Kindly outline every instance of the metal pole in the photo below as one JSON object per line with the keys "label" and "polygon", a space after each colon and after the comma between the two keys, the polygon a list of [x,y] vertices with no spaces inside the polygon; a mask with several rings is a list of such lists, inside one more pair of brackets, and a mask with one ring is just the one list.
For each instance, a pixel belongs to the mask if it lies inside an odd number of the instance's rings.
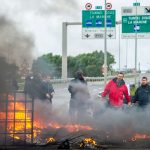
{"label": "metal pole", "polygon": [[82,25],[82,22],[63,22],[62,25],[62,79],[68,80],[67,79],[67,28],[70,24],[71,26],[76,25]]}
{"label": "metal pole", "polygon": [[118,33],[119,31],[118,38],[119,43],[118,41],[119,45],[118,46],[119,54],[118,58],[119,62],[118,65],[119,63],[119,72],[121,67],[120,68],[121,64],[120,66],[121,63],[120,59],[121,57],[121,53],[120,55],[121,51],[121,47],[120,44],[121,46],[120,36],[121,32],[120,29],[120,24],[122,24],[122,21],[120,20],[118,21],[116,21],[116,25],[118,25],[119,26],[118,29],[119,30]]}
{"label": "metal pole", "polygon": [[128,39],[126,39],[126,73],[127,71],[128,66],[127,63],[128,51]]}
{"label": "metal pole", "polygon": [[67,22],[63,22],[62,27],[62,79],[67,79]]}
{"label": "metal pole", "polygon": [[[137,72],[137,30],[135,30],[135,86],[137,82],[136,76]],[[137,4],[136,6],[136,17],[135,21],[136,19],[136,24],[135,24],[137,27]],[[137,2],[137,0],[136,0],[136,4]]]}
{"label": "metal pole", "polygon": [[14,110],[13,114],[14,112],[13,125],[13,145],[15,141],[14,141],[16,129],[16,94],[14,90]]}
{"label": "metal pole", "polygon": [[120,70],[120,24],[118,22],[119,26],[119,72]]}
{"label": "metal pole", "polygon": [[3,100],[7,99],[6,100],[6,114],[5,118],[6,116],[5,121],[5,142],[4,140],[5,144],[6,146],[7,144],[7,139],[9,134],[8,129],[8,123],[10,120],[8,118],[8,113],[9,113],[8,109],[10,102],[9,104],[8,98],[8,94],[7,92],[6,96],[3,96]]}
{"label": "metal pole", "polygon": [[105,24],[104,25],[104,33],[105,31],[104,36],[104,85],[106,85],[107,81],[107,15],[106,4],[106,0],[105,1],[105,5],[104,3],[105,7],[104,5],[105,10],[104,11],[105,15],[104,20]]}
{"label": "metal pole", "polygon": [[[31,123],[31,142],[33,145],[34,137],[34,97],[32,95],[32,101],[31,99],[32,106],[31,110],[32,108],[31,112],[32,114],[31,113],[32,117],[31,120],[32,118]],[[26,94],[25,93],[25,95],[26,95]]]}

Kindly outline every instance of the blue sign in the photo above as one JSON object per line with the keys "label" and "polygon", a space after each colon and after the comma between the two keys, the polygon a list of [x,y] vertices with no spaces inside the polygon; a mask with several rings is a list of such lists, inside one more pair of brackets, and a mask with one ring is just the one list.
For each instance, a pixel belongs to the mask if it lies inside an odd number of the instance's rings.
{"label": "blue sign", "polygon": [[134,31],[136,32],[140,31],[140,25],[134,25]]}
{"label": "blue sign", "polygon": [[107,27],[112,27],[112,20],[107,20]]}
{"label": "blue sign", "polygon": [[92,25],[92,20],[86,20],[86,25],[87,27],[91,27]]}
{"label": "blue sign", "polygon": [[98,27],[102,27],[102,20],[98,20],[100,19],[96,20],[96,26]]}

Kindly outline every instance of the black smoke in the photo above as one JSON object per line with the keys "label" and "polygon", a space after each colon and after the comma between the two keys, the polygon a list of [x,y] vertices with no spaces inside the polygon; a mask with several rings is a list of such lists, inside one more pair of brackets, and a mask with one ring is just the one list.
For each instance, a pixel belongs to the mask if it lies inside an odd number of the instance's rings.
{"label": "black smoke", "polygon": [[27,61],[30,65],[32,62],[32,51],[34,44],[32,37],[29,36],[24,33],[24,31],[19,28],[16,24],[16,23],[9,19],[5,16],[0,16],[0,59],[0,92],[5,92],[11,90],[11,82],[15,79],[16,79],[18,72],[24,60],[28,60]]}

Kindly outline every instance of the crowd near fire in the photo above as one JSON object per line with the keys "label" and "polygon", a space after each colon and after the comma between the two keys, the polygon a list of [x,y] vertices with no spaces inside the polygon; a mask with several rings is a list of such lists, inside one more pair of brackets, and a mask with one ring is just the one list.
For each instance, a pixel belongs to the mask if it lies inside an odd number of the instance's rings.
{"label": "crowd near fire", "polygon": [[[26,77],[24,91],[12,90],[1,93],[0,101],[1,107],[0,111],[1,121],[0,128],[1,134],[3,138],[0,139],[1,144],[12,144],[16,143],[20,141],[23,144],[36,144],[34,145],[58,144],[58,147],[68,149],[75,143],[78,144],[79,148],[90,148],[97,149],[103,146],[104,143],[111,144],[115,141],[116,142],[124,144],[132,144],[139,141],[149,141],[150,137],[150,131],[148,126],[149,122],[148,118],[149,116],[149,106],[148,102],[140,105],[135,101],[135,97],[133,97],[133,102],[127,92],[125,96],[128,99],[126,103],[119,99],[121,102],[117,101],[113,101],[113,97],[108,98],[111,102],[104,98],[105,95],[115,91],[113,86],[113,91],[109,91],[110,86],[114,84],[118,84],[119,88],[125,86],[123,78],[123,73],[119,72],[116,77],[108,82],[103,92],[99,94],[95,101],[90,95],[86,80],[85,80],[81,71],[78,71],[73,79],[68,86],[68,91],[71,95],[67,117],[63,117],[67,114],[63,115],[63,111],[59,110],[62,114],[58,117],[56,111],[53,107],[53,96],[55,96],[55,91],[52,84],[48,85],[51,80],[43,75],[44,79],[40,81],[40,77],[43,77],[38,75],[38,84],[34,81],[36,77],[30,75]],[[51,91],[46,91],[44,97],[42,90],[42,95],[45,99],[41,99],[40,93],[41,87],[39,86],[51,88]],[[147,78],[143,76],[141,83],[144,87],[147,82]],[[72,138],[67,137],[68,135],[70,136],[77,135]],[[52,97],[47,95],[53,93]],[[33,86],[36,89],[32,90]],[[138,98],[139,95],[134,95]],[[75,139],[79,139],[77,140],[74,142]]]}

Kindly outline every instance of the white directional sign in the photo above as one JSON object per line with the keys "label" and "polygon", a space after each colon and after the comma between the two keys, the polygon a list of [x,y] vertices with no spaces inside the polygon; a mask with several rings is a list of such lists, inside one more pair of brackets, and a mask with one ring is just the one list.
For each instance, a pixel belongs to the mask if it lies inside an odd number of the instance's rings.
{"label": "white directional sign", "polygon": [[135,38],[137,34],[137,38],[139,38],[143,39],[150,38],[150,6],[139,6],[135,7],[123,7],[122,10],[122,38]]}
{"label": "white directional sign", "polygon": [[[105,33],[105,29],[103,28],[83,28],[82,31],[82,39],[104,39]],[[116,37],[116,28],[107,28],[107,39],[115,39]]]}

